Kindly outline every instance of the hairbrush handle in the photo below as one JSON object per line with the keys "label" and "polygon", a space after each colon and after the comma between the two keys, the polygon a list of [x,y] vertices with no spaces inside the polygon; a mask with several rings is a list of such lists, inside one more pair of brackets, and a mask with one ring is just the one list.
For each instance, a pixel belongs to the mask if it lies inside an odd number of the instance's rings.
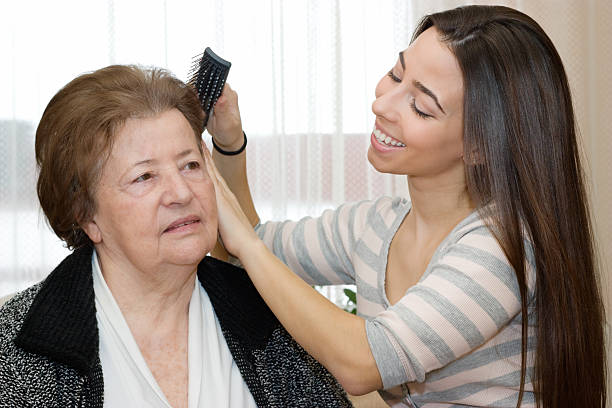
{"label": "hairbrush handle", "polygon": [[204,54],[206,55],[218,64],[227,68],[227,71],[229,71],[231,64],[232,63],[220,57],[211,50],[210,47],[206,47],[205,50]]}

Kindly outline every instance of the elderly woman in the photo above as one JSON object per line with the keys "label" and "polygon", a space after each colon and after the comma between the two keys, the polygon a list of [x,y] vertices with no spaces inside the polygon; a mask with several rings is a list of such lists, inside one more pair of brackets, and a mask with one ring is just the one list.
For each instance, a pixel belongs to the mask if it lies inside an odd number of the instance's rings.
{"label": "elderly woman", "polygon": [[162,407],[350,406],[346,396],[333,377],[293,341],[262,301],[243,270],[206,256],[217,240],[217,213],[214,188],[204,164],[201,136],[204,115],[193,90],[165,71],[127,66],[111,66],[76,78],[57,93],[46,108],[36,133],[36,156],[40,170],[38,189],[41,206],[53,231],[74,251],[43,281],[14,296],[0,310],[0,406]]}

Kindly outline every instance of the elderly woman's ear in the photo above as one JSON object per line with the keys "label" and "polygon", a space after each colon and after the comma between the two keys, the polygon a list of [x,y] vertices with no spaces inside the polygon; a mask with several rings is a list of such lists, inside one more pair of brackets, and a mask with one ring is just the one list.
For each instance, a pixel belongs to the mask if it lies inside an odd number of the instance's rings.
{"label": "elderly woman's ear", "polygon": [[100,229],[96,223],[93,219],[80,225],[83,230],[94,244],[99,244],[102,240],[102,235]]}

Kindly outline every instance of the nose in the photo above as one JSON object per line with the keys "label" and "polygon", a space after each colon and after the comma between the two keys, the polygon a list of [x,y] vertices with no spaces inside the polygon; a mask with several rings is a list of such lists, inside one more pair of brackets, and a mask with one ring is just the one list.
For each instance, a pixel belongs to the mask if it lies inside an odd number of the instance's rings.
{"label": "nose", "polygon": [[181,205],[189,203],[193,196],[192,188],[179,171],[178,170],[166,175],[163,182],[163,192],[162,201],[165,206],[177,205]]}
{"label": "nose", "polygon": [[397,96],[400,91],[401,86],[391,86],[387,83],[391,80],[385,75],[379,82],[376,88],[375,93],[376,98],[372,104],[372,112],[378,117],[383,118],[391,122],[397,121],[400,115],[398,110],[399,102]]}

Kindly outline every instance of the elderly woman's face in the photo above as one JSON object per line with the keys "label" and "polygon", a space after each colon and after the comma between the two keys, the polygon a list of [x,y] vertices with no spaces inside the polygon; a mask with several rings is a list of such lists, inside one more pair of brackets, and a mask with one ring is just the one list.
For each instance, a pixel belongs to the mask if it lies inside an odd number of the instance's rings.
{"label": "elderly woman's face", "polygon": [[214,187],[207,173],[192,129],[182,114],[174,108],[154,117],[128,120],[116,137],[109,159],[105,165],[95,196],[96,212],[91,222],[84,226],[86,232],[99,249],[116,258],[126,261],[144,271],[171,265],[196,265],[215,244],[217,236],[217,214]]}

